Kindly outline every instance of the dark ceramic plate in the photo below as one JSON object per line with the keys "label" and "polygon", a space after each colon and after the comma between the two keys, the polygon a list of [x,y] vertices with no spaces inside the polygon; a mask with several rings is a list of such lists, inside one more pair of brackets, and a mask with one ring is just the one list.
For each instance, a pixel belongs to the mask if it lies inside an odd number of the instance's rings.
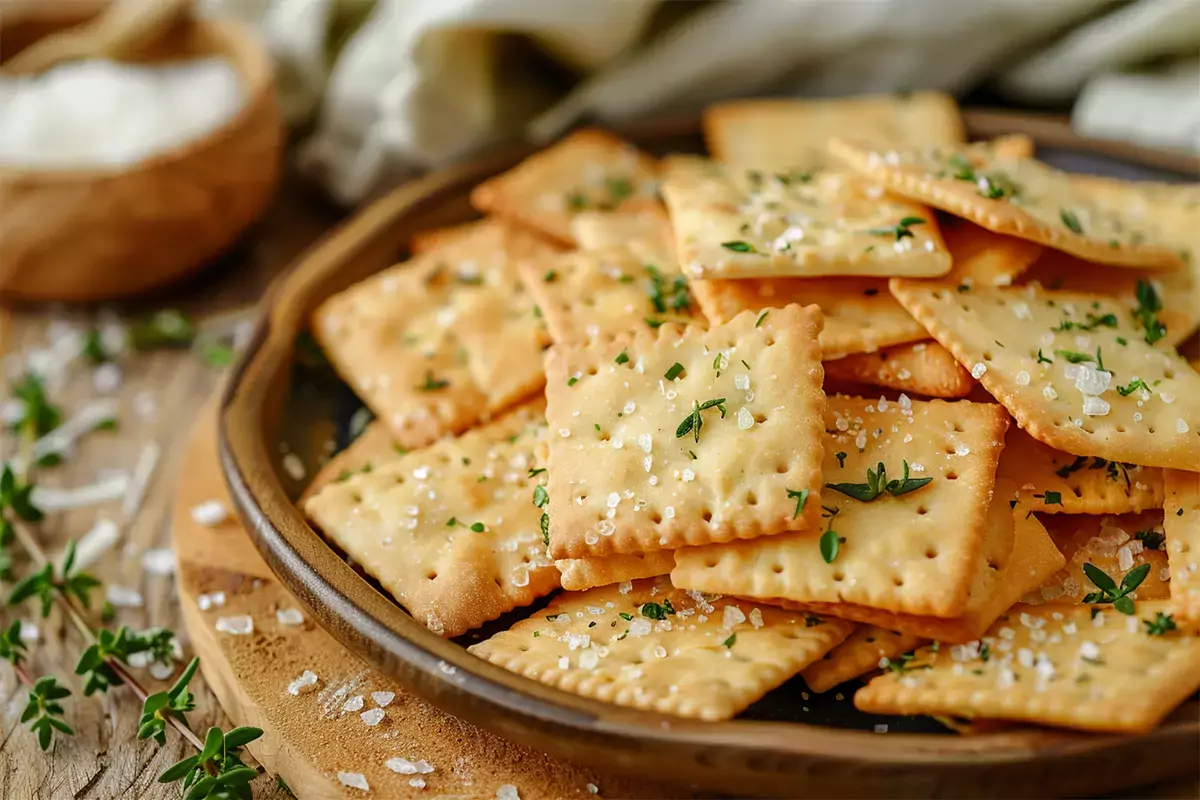
{"label": "dark ceramic plate", "polygon": [[[281,441],[312,465],[331,434],[346,445],[349,419],[360,404],[333,375],[305,359],[295,345],[313,308],[328,296],[405,257],[405,244],[416,231],[473,219],[467,196],[472,186],[516,163],[528,149],[498,154],[409,183],[376,201],[317,245],[265,298],[255,336],[226,389],[220,426],[222,464],[231,494],[259,549],[281,580],[345,646],[432,703],[475,724],[528,745],[579,763],[741,795],[867,796],[1082,795],[1114,791],[1196,771],[1200,761],[1200,704],[1193,698],[1157,730],[1142,736],[1091,735],[1027,728],[969,736],[953,734],[932,719],[868,716],[855,711],[851,699],[856,684],[822,695],[808,694],[800,678],[789,682],[728,723],[708,723],[672,718],[588,700],[513,674],[469,655],[464,648],[478,633],[448,642],[425,629],[350,566],[309,527],[293,503],[301,489],[278,465]],[[966,118],[975,137],[1026,131],[1039,140],[1039,156],[1067,170],[1143,180],[1179,180],[1178,163],[1160,154],[1080,139],[1046,120],[974,112]],[[689,118],[621,131],[650,153],[701,152],[697,121]],[[500,627],[531,612],[527,608],[488,628]],[[874,733],[877,725],[887,725],[887,736]]]}

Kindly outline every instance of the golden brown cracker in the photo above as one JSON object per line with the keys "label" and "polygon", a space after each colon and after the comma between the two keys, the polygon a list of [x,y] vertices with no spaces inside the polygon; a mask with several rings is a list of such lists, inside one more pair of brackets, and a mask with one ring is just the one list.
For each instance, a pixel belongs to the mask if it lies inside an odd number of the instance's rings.
{"label": "golden brown cracker", "polygon": [[711,720],[728,719],[804,668],[844,639],[853,625],[731,598],[707,600],[699,594],[674,589],[666,579],[560,594],[545,610],[470,648],[472,653],[512,671],[560,689],[607,702],[679,716]]}
{"label": "golden brown cracker", "polygon": [[855,706],[864,712],[884,714],[923,714],[1007,720],[1096,731],[1139,732],[1149,730],[1200,687],[1200,639],[1177,630],[1151,634],[1161,614],[1170,612],[1168,603],[1138,603],[1137,615],[1104,614],[1093,619],[1088,606],[1018,607],[996,623],[981,642],[954,647],[922,648],[904,670],[882,674],[856,693]]}
{"label": "golden brown cracker", "polygon": [[587,250],[601,250],[616,246],[641,247],[645,256],[654,263],[665,261],[674,262],[675,256],[672,230],[664,207],[657,202],[641,208],[618,211],[584,211],[576,215],[571,222],[572,233],[580,248]]}
{"label": "golden brown cracker", "polygon": [[1200,376],[1174,352],[1148,343],[1156,324],[1153,313],[1139,315],[1103,296],[1049,291],[1036,287],[979,287],[966,290],[943,282],[892,281],[892,293],[1014,417],[1020,426],[1036,439],[1056,449],[1076,455],[1088,455],[1122,463],[1200,470]]}
{"label": "golden brown cracker", "polygon": [[749,168],[777,171],[820,168],[835,162],[826,148],[829,138],[852,131],[874,144],[889,146],[913,146],[929,144],[951,144],[965,141],[963,124],[954,98],[939,92],[917,92],[903,95],[876,95],[825,100],[773,99],[746,99],[713,104],[705,110],[702,117],[705,140],[709,151],[716,160]]}
{"label": "golden brown cracker", "polygon": [[553,591],[559,584],[559,573],[546,554],[539,520],[542,512],[533,502],[533,493],[544,478],[535,472],[535,452],[546,431],[544,421],[534,421],[512,436],[507,422],[478,429],[457,439],[443,441],[326,486],[302,504],[306,514],[323,533],[376,580],[423,625],[444,636],[454,637]]}
{"label": "golden brown cracker", "polygon": [[969,374],[960,366],[951,353],[935,341],[931,341],[889,347],[874,353],[860,353],[824,362],[827,388],[832,382],[877,386],[932,397],[952,399],[965,397],[975,385]]}
{"label": "golden brown cracker", "polygon": [[941,220],[941,231],[946,247],[952,257],[953,267],[945,278],[947,282],[1002,286],[1011,285],[1015,279],[1036,263],[1045,249],[1039,244],[1015,237],[997,234],[968,221],[955,218]]}
{"label": "golden brown cracker", "polygon": [[[672,580],[678,586],[747,597],[778,598],[800,603],[848,603],[901,613],[954,618],[964,613],[987,523],[987,509],[1008,417],[997,405],[915,401],[894,402],[832,397],[826,410],[823,472],[826,483],[820,499],[822,518],[820,529],[723,545],[678,550]],[[904,462],[908,462],[912,480],[932,479],[915,490],[895,496],[885,491],[868,503],[833,489],[834,485],[869,483],[867,472],[884,463],[888,481],[901,479]],[[828,530],[841,542],[835,558],[828,562],[821,546]]]}
{"label": "golden brown cracker", "polygon": [[661,190],[671,218],[679,264],[689,278],[698,280],[829,276],[932,277],[946,275],[952,264],[941,238],[935,215],[928,208],[884,195],[875,184],[852,173],[840,171],[776,174],[728,169],[709,161],[676,159],[669,168]]}
{"label": "golden brown cracker", "polygon": [[890,661],[912,651],[927,640],[920,637],[887,630],[871,625],[860,625],[845,640],[800,673],[810,690],[816,693],[822,693],[837,686],[878,669],[885,668]]}
{"label": "golden brown cracker", "polygon": [[1176,614],[1182,619],[1192,623],[1200,622],[1200,474],[1167,469],[1165,476],[1164,531],[1170,574],[1170,599]]}
{"label": "golden brown cracker", "polygon": [[472,205],[482,212],[514,221],[569,245],[575,244],[570,224],[574,216],[582,211],[619,209],[627,204],[637,207],[655,199],[657,192],[657,165],[653,159],[610,133],[596,129],[584,129],[572,133],[554,145],[534,154],[510,170],[475,187],[471,194]]}
{"label": "golden brown cracker", "polygon": [[893,151],[843,139],[831,140],[830,150],[855,169],[879,183],[892,193],[972,221],[991,231],[1026,239],[1096,262],[1134,268],[1179,268],[1184,265],[1177,251],[1154,218],[1137,213],[1136,189],[1098,193],[1087,184],[1077,183],[1073,176],[1027,156],[1013,155],[990,143]]}
{"label": "golden brown cracker", "polygon": [[534,314],[534,305],[516,273],[516,260],[548,251],[540,239],[499,222],[490,222],[463,238],[380,273],[324,301],[313,314],[313,333],[338,372],[389,429],[399,444],[409,449],[423,446],[448,433],[456,433],[506,409],[539,390],[545,381],[539,364],[546,336]]}
{"label": "golden brown cracker", "polygon": [[627,554],[598,557],[559,560],[554,563],[561,574],[561,586],[568,591],[580,591],[617,583],[669,574],[674,565],[673,551],[657,551],[645,554]]}
{"label": "golden brown cracker", "polygon": [[697,544],[768,535],[815,523],[818,510],[815,501],[801,510],[791,493],[819,494],[821,423],[824,400],[817,335],[821,324],[818,309],[790,306],[757,314],[747,313],[708,330],[666,324],[653,334],[638,332],[576,346],[555,346],[546,359],[549,436],[551,547],[555,559],[646,552]]}

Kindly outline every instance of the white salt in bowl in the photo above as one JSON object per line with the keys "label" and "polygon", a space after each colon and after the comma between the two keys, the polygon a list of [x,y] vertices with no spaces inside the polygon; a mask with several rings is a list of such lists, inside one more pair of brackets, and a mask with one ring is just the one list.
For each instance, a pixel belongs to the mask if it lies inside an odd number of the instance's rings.
{"label": "white salt in bowl", "polygon": [[[253,34],[238,24],[217,20],[194,20],[180,26],[138,60],[152,63],[173,62],[217,56],[229,61],[241,81],[242,103],[239,109],[219,127],[132,164],[65,169],[0,164],[0,298],[28,301],[91,302],[142,294],[194,272],[215,260],[262,214],[278,183],[285,132],[273,85],[273,64]],[[46,29],[44,21],[36,32],[1,31],[0,51],[11,54]],[[80,20],[60,20],[59,26]]]}

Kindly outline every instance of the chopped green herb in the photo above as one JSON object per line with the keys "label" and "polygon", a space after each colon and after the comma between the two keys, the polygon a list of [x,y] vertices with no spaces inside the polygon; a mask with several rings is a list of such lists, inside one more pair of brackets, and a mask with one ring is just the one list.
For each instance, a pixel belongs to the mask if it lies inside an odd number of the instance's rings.
{"label": "chopped green herb", "polygon": [[826,487],[855,499],[865,502],[873,501],[886,491],[893,496],[899,496],[917,490],[932,482],[932,478],[911,479],[908,463],[903,460],[903,478],[888,481],[884,464],[880,461],[875,470],[867,468],[867,483],[849,483],[825,484]]}
{"label": "chopped green herb", "polygon": [[1118,328],[1118,321],[1116,315],[1111,313],[1100,316],[1087,312],[1087,322],[1080,322],[1069,320],[1063,320],[1057,328],[1051,329],[1055,332],[1062,332],[1072,330],[1078,330],[1091,331],[1099,327]]}
{"label": "chopped green herb", "polygon": [[835,454],[835,458],[839,461],[839,467],[844,468],[845,461],[848,454],[843,451]]}
{"label": "chopped green herb", "polygon": [[1082,468],[1090,458],[1086,456],[1078,456],[1071,464],[1056,470],[1056,474],[1060,477],[1065,479],[1074,472]]}
{"label": "chopped green herb", "polygon": [[547,472],[547,468],[530,468],[528,471],[528,477],[532,478],[540,474]]}
{"label": "chopped green herb", "polygon": [[672,606],[668,597],[662,604],[652,602],[648,602],[640,607],[640,614],[644,617],[654,620],[663,620],[669,615],[675,615],[676,611]]}
{"label": "chopped green herb", "polygon": [[633,615],[626,612],[619,612],[619,615],[623,620],[630,621],[633,619]]}
{"label": "chopped green herb", "polygon": [[544,273],[543,277],[543,281],[547,283],[552,283],[558,278],[558,274],[555,270],[551,269]]}
{"label": "chopped green herb", "polygon": [[1154,620],[1143,620],[1143,623],[1146,627],[1146,633],[1151,636],[1161,636],[1166,634],[1167,632],[1176,630],[1177,626],[1171,615],[1159,611]]}
{"label": "chopped green herb", "polygon": [[544,508],[548,503],[549,498],[548,493],[544,486],[539,485],[535,487],[533,494],[533,504],[539,508]]}
{"label": "chopped green herb", "polygon": [[549,548],[550,542],[550,519],[548,513],[543,513],[540,518],[539,523],[541,533],[544,545]]}
{"label": "chopped green herb", "polygon": [[1143,379],[1135,378],[1126,385],[1115,387],[1118,394],[1125,397],[1140,389],[1144,389],[1148,393],[1153,393],[1151,388]]}
{"label": "chopped green herb", "polygon": [[819,543],[819,548],[821,556],[826,563],[833,563],[838,556],[841,542],[844,541],[832,527],[822,534]]}
{"label": "chopped green herb", "polygon": [[1145,341],[1150,344],[1154,344],[1165,336],[1168,328],[1159,320],[1157,315],[1163,308],[1161,300],[1153,285],[1146,281],[1138,280],[1135,293],[1138,304],[1138,308],[1134,313],[1135,320],[1143,329],[1145,333]]}
{"label": "chopped green herb", "polygon": [[825,620],[820,617],[810,614],[806,614],[805,619],[804,618],[806,628],[816,627],[825,624]]}
{"label": "chopped green herb", "polygon": [[788,499],[796,499],[797,503],[793,518],[796,519],[803,510],[805,506],[809,493],[808,489],[798,490],[786,489]]}
{"label": "chopped green herb", "polygon": [[569,387],[573,386],[577,383],[579,379],[573,376],[568,379],[567,384]]}
{"label": "chopped green herb", "polygon": [[685,371],[685,367],[679,362],[675,362],[667,371],[664,375],[666,380],[675,380],[679,375]]}
{"label": "chopped green herb", "polygon": [[761,326],[767,317],[770,311],[763,311],[761,315],[758,318],[755,324],[755,328],[761,327]]}
{"label": "chopped green herb", "polygon": [[1142,542],[1145,548],[1151,550],[1162,550],[1165,543],[1166,538],[1164,533],[1151,528],[1146,530],[1138,531],[1135,535],[1135,539]]}
{"label": "chopped green herb", "polygon": [[581,193],[575,192],[567,195],[567,202],[570,209],[574,211],[586,209],[588,204],[586,196]]}
{"label": "chopped green herb", "polygon": [[207,365],[214,368],[223,368],[232,364],[235,358],[235,351],[233,346],[213,341],[208,341],[203,344],[201,351],[202,358]]}
{"label": "chopped green herb", "polygon": [[435,391],[443,389],[449,386],[450,382],[446,380],[435,379],[431,371],[427,371],[426,374],[425,382],[415,387],[419,391]]}
{"label": "chopped green herb", "polygon": [[1034,494],[1033,497],[1043,499],[1044,505],[1054,505],[1063,506],[1061,492],[1046,491],[1044,494]]}
{"label": "chopped green herb", "polygon": [[721,244],[724,248],[734,252],[756,254],[760,254],[758,250],[752,245],[744,241],[728,241]]}
{"label": "chopped green herb", "polygon": [[1067,209],[1060,209],[1060,217],[1064,225],[1076,234],[1083,234],[1083,229],[1075,213]]}
{"label": "chopped green herb", "polygon": [[191,345],[196,335],[196,329],[186,315],[176,309],[162,309],[142,318],[131,327],[129,333],[129,341],[136,350],[144,350],[157,348],[186,347]]}
{"label": "chopped green herb", "polygon": [[[647,263],[644,267],[650,278],[650,287],[649,292],[650,298],[656,312],[665,314],[668,310],[686,313],[691,309],[692,299],[687,280],[683,275],[675,275],[669,283],[658,268]],[[658,322],[654,327],[660,326],[663,322]]]}
{"label": "chopped green herb", "polygon": [[1064,359],[1073,364],[1094,362],[1097,360],[1092,355],[1088,354],[1065,350],[1055,350],[1054,354]]}
{"label": "chopped green herb", "polygon": [[920,217],[910,216],[901,219],[897,225],[891,227],[875,228],[869,229],[868,233],[873,235],[888,236],[894,236],[894,241],[898,242],[907,237],[913,237],[914,235],[910,228],[914,225],[921,225],[926,224],[926,220]]}
{"label": "chopped green herb", "polygon": [[613,361],[617,364],[623,364],[628,363],[630,359],[626,351],[622,351]]}
{"label": "chopped green herb", "polygon": [[99,330],[93,328],[88,330],[85,336],[83,347],[81,349],[81,355],[89,360],[94,364],[98,365],[112,360],[112,356],[108,352],[104,345],[102,336]]}
{"label": "chopped green herb", "polygon": [[728,648],[732,648],[736,642],[737,638],[737,634],[733,633],[727,638],[722,642],[722,646]]}
{"label": "chopped green herb", "polygon": [[631,184],[627,179],[621,178],[610,178],[607,182],[607,186],[613,203],[618,204],[625,200],[633,194],[634,190]]}
{"label": "chopped green herb", "polygon": [[703,422],[702,412],[713,407],[717,407],[723,420],[728,412],[725,404],[727,398],[718,398],[709,400],[698,404],[693,401],[693,408],[689,415],[680,423],[676,430],[676,438],[682,438],[690,432],[694,433],[694,440],[698,443]]}
{"label": "chopped green herb", "polygon": [[1053,360],[1045,357],[1041,349],[1037,350],[1037,363],[1054,364]]}
{"label": "chopped green herb", "polygon": [[1112,604],[1113,608],[1123,614],[1130,615],[1135,613],[1134,602],[1127,596],[1137,589],[1149,573],[1152,565],[1145,563],[1133,568],[1126,573],[1118,587],[1114,580],[1098,567],[1088,562],[1083,565],[1083,572],[1100,591],[1087,594],[1081,602],[1088,603],[1103,603]]}
{"label": "chopped green herb", "polygon": [[989,661],[990,657],[990,647],[988,643],[984,642],[981,646],[980,651],[980,659],[984,662]]}

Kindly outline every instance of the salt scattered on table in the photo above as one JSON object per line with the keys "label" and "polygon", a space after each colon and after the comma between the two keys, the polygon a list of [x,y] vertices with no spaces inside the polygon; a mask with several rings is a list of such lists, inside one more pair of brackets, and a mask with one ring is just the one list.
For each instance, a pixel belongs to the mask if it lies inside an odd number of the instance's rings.
{"label": "salt scattered on table", "polygon": [[395,699],[395,693],[388,691],[384,691],[382,692],[372,692],[371,697],[377,706],[382,707],[388,706]]}
{"label": "salt scattered on table", "polygon": [[22,642],[35,642],[39,640],[40,636],[40,630],[38,626],[35,622],[27,620],[20,620],[20,626],[19,637]]}
{"label": "salt scattered on table", "polygon": [[369,791],[370,787],[364,775],[360,773],[343,772],[339,770],[338,775],[338,780],[343,785],[352,788],[356,788],[365,791]]}
{"label": "salt scattered on table", "polygon": [[247,635],[253,632],[254,627],[252,618],[248,615],[238,615],[227,617],[218,617],[214,626],[217,631],[234,635]]}
{"label": "salt scattered on table", "polygon": [[114,546],[120,535],[117,526],[113,521],[106,519],[98,519],[93,525],[78,541],[75,552],[74,570],[79,571],[86,570],[94,564],[107,552]]}
{"label": "salt scattered on table", "polygon": [[120,608],[136,608],[141,607],[144,603],[142,595],[136,589],[115,584],[108,584],[106,588],[106,600],[115,607]]}
{"label": "salt scattered on table", "polygon": [[162,661],[154,661],[149,666],[149,671],[152,677],[158,680],[167,680],[173,676],[175,671],[174,663]]}
{"label": "salt scattered on table", "polygon": [[144,553],[141,560],[141,564],[144,571],[152,575],[167,576],[174,574],[175,564],[174,553],[170,549],[162,548],[148,550]]}
{"label": "salt scattered on table", "polygon": [[362,712],[360,716],[364,723],[370,726],[375,726],[382,722],[387,713],[381,708],[373,708]]}
{"label": "salt scattered on table", "polygon": [[304,670],[299,677],[292,681],[287,688],[287,692],[291,695],[295,696],[308,693],[314,690],[318,681],[318,676],[310,670]]}
{"label": "salt scattered on table", "polygon": [[364,698],[360,695],[355,695],[346,700],[342,707],[342,712],[356,712],[361,710],[364,705]]}
{"label": "salt scattered on table", "polygon": [[275,615],[279,624],[289,626],[297,626],[303,624],[304,620],[303,614],[300,610],[292,608],[286,609],[277,609]]}
{"label": "salt scattered on table", "polygon": [[191,517],[195,523],[208,527],[213,527],[226,521],[229,516],[228,510],[220,500],[208,500],[193,506],[191,510]]}

